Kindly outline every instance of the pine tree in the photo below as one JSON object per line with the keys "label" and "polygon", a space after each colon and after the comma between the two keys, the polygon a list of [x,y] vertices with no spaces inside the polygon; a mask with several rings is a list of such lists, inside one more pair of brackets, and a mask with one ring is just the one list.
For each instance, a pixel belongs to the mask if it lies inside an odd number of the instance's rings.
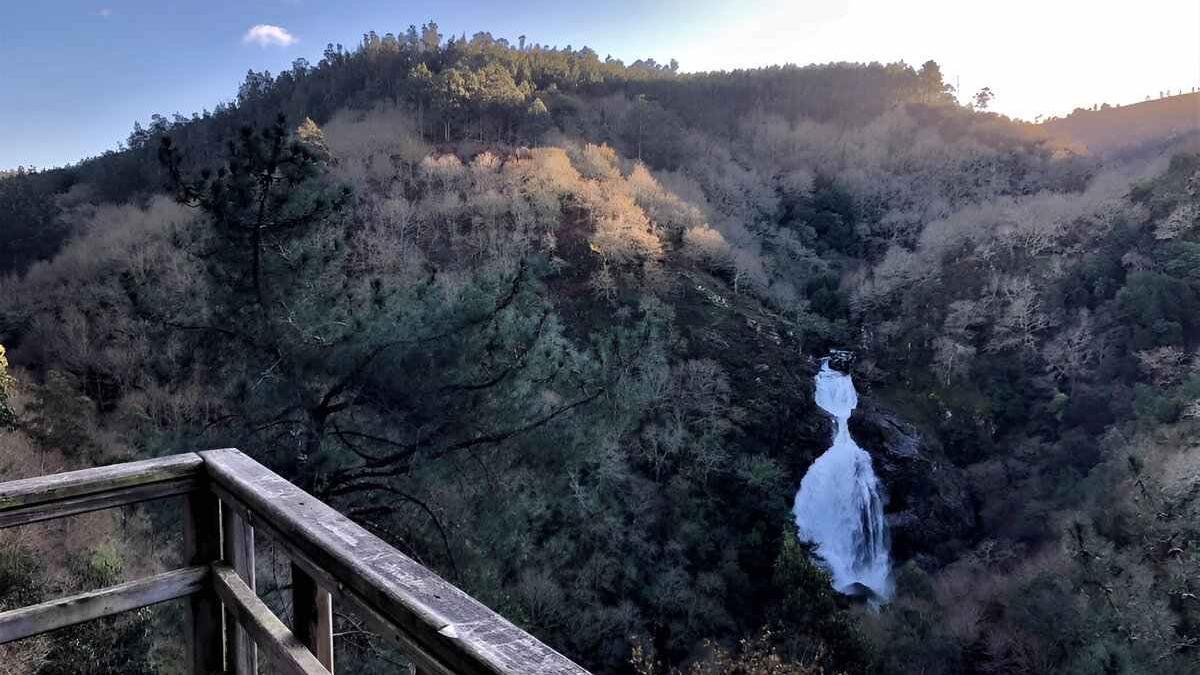
{"label": "pine tree", "polygon": [[[348,202],[351,194],[347,186],[336,192],[327,191],[318,181],[323,161],[312,147],[299,139],[293,139],[288,131],[285,119],[281,114],[274,125],[260,131],[244,126],[236,140],[229,142],[227,163],[215,171],[205,169],[198,180],[187,180],[182,171],[183,158],[169,137],[164,136],[160,150],[160,159],[166,168],[178,201],[189,206],[198,207],[208,214],[221,243],[219,250],[227,269],[239,277],[231,280],[234,292],[248,292],[259,311],[266,312],[271,298],[271,268],[267,249],[282,239],[296,236],[341,208]],[[246,307],[240,301],[233,306]]]}
{"label": "pine tree", "polygon": [[[332,258],[325,246],[306,238],[310,231],[330,221],[353,197],[349,188],[331,189],[322,181],[324,163],[310,143],[292,136],[282,114],[272,126],[259,131],[245,127],[229,145],[224,166],[201,171],[198,180],[184,176],[182,155],[169,138],[164,138],[159,153],[179,202],[201,209],[211,226],[210,305],[213,309],[207,325],[196,326],[188,316],[164,320],[170,326],[203,331],[229,348],[244,350],[253,370],[262,374],[258,387],[268,376],[276,382],[273,393],[260,393],[246,408],[251,411],[288,409],[301,402],[299,463],[319,449],[325,420],[340,408],[335,383],[346,375],[335,367],[321,379],[311,366],[329,358],[324,340],[311,340],[312,322],[299,314],[300,307],[321,306],[328,312],[351,311],[336,289],[322,289],[316,282]],[[349,350],[371,349],[348,327],[349,334],[330,340]],[[300,128],[311,136],[320,130],[306,124]]]}

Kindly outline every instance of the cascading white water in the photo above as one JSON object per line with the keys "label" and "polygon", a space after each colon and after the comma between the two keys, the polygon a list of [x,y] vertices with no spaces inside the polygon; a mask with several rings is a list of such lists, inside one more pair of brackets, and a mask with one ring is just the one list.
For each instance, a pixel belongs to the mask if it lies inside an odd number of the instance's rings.
{"label": "cascading white water", "polygon": [[817,553],[827,565],[832,575],[834,588],[843,593],[862,594],[862,587],[869,589],[877,602],[889,599],[892,591],[888,533],[885,522],[879,481],[874,473],[870,455],[856,444],[849,433],[848,421],[857,404],[857,394],[850,376],[830,368],[829,359],[825,359],[817,376],[815,398],[817,405],[836,419],[836,429],[831,447],[814,462],[803,478],[795,500],[793,511],[801,539],[815,544]]}

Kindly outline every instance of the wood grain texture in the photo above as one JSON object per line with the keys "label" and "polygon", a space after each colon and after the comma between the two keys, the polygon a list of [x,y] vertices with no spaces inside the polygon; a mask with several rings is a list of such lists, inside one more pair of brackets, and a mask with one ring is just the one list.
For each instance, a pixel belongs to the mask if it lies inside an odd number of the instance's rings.
{"label": "wood grain texture", "polygon": [[18,480],[0,484],[0,510],[99,492],[116,491],[141,485],[197,475],[201,473],[202,459],[195,453],[185,453],[168,457],[92,468],[40,477]]}
{"label": "wood grain texture", "polygon": [[201,458],[194,452],[169,457],[88,469],[8,482],[0,484],[0,529],[187,493],[198,489],[203,475]]}
{"label": "wood grain texture", "polygon": [[103,589],[78,594],[31,606],[0,613],[0,644],[38,635],[42,633],[192,595],[203,591],[210,570],[202,565],[163,573],[150,577]]}
{"label": "wood grain texture", "polygon": [[316,567],[341,590],[349,589],[369,608],[404,633],[408,642],[449,670],[463,675],[486,674],[532,675],[584,675],[585,670],[340,514],[238,451],[216,450],[201,453],[215,489],[219,488],[255,515],[255,522],[269,524],[272,531],[312,573]]}
{"label": "wood grain texture", "polygon": [[293,610],[293,630],[297,636],[317,658],[330,673],[334,673],[332,598],[330,592],[324,589],[301,567],[293,563],[291,567]]}
{"label": "wood grain texture", "polygon": [[[398,644],[405,655],[415,664],[422,675],[457,675],[457,673],[418,643],[413,640],[411,636],[352,589],[345,586],[314,562],[299,548],[284,538],[283,534],[267,521],[259,520],[257,529],[285,550],[293,565],[303,570],[321,586],[329,591],[333,603],[358,616],[372,632]],[[219,485],[213,483],[212,490],[221,497],[222,508],[233,508],[242,513],[250,513],[249,509],[242,504],[230,493]]]}
{"label": "wood grain texture", "polygon": [[[346,609],[362,620],[370,631],[399,645],[404,653],[415,665],[421,675],[457,675],[456,671],[450,669],[411,637],[358,593],[341,584],[296,546],[285,538],[269,521],[258,520],[258,531],[274,540],[292,559],[292,565],[301,569],[313,578],[324,589],[329,591],[331,602]],[[213,484],[211,490],[221,497],[221,508],[233,508],[247,514],[251,511],[221,485]]]}
{"label": "wood grain texture", "polygon": [[213,565],[213,584],[226,607],[230,608],[239,625],[243,626],[258,645],[277,671],[289,675],[327,675],[327,671],[310,651],[301,643],[244,582],[235,570],[227,564],[219,563]]}
{"label": "wood grain texture", "polygon": [[[254,530],[247,522],[246,518],[233,509],[221,509],[223,558],[230,565],[252,592],[256,590]],[[227,605],[226,610],[225,630],[227,660],[236,675],[256,675],[258,668],[257,648],[246,629],[242,626],[235,623]]]}
{"label": "wood grain texture", "polygon": [[[224,672],[224,649],[222,605],[210,583],[202,592],[190,597],[188,614],[185,618],[184,634],[188,644],[189,671],[194,675],[205,675]],[[207,566],[221,559],[221,504],[210,491],[198,491],[187,496],[184,512],[184,546],[183,553],[186,564]]]}
{"label": "wood grain texture", "polygon": [[203,482],[197,477],[187,477],[120,488],[116,490],[69,496],[58,500],[13,506],[6,509],[0,509],[0,529],[19,526],[164,498],[189,494],[201,488]]}

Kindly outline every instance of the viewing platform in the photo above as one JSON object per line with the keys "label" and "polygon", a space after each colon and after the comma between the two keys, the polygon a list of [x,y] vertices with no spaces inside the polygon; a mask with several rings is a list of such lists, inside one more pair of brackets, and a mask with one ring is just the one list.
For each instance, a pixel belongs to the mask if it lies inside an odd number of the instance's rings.
{"label": "viewing platform", "polygon": [[[372,632],[395,641],[421,675],[587,675],[588,672],[330,507],[236,449],[218,449],[0,483],[0,529],[170,497],[184,497],[184,567],[113,586],[0,613],[0,644],[175,599],[188,599],[187,655],[192,673],[256,674],[260,653],[278,672],[297,675],[334,673],[333,609],[335,605],[361,619]],[[254,539],[259,533],[273,540],[291,559],[293,621],[290,630],[255,593]]]}

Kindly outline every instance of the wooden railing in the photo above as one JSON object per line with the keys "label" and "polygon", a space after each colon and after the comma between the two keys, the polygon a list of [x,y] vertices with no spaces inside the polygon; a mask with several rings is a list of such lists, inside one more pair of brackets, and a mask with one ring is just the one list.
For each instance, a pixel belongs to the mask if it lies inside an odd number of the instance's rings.
{"label": "wooden railing", "polygon": [[[0,613],[0,644],[182,597],[190,600],[187,627],[191,673],[256,674],[259,651],[280,672],[299,675],[333,673],[333,608],[335,604],[356,613],[374,633],[394,639],[420,674],[587,675],[586,671],[353,522],[236,449],[222,449],[84,470],[0,484],[0,529],[173,496],[185,496],[185,567],[131,582]],[[292,566],[293,624],[290,630],[255,594],[254,537],[261,532],[287,552]]]}

